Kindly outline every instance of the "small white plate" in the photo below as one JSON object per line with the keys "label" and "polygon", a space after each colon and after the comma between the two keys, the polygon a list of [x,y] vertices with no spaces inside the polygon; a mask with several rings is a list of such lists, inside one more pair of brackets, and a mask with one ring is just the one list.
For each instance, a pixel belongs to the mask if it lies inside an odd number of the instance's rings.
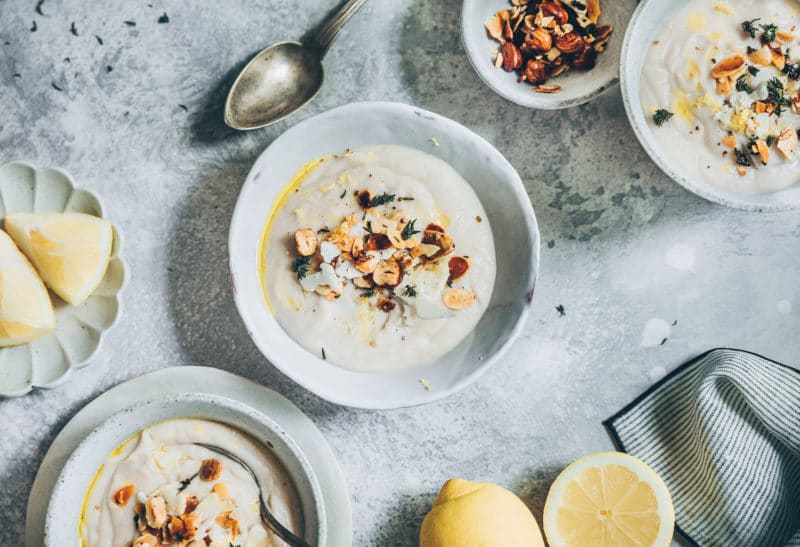
{"label": "small white plate", "polygon": [[[114,227],[114,241],[111,259],[105,277],[91,296],[78,307],[70,306],[51,294],[55,308],[56,330],[27,344],[0,349],[0,397],[22,396],[35,388],[52,388],[63,382],[71,370],[86,366],[99,349],[103,334],[115,324],[120,314],[120,293],[125,283],[125,264],[120,255],[121,241],[119,232]],[[103,217],[103,209],[99,198],[86,190],[76,188],[73,179],[63,170],[52,168],[39,169],[25,162],[15,161],[0,165],[0,219],[10,212],[77,212]]]}
{"label": "small white plate", "polygon": [[664,173],[689,191],[710,201],[730,207],[754,211],[782,211],[800,209],[800,185],[795,185],[780,191],[751,194],[730,191],[691,176],[680,162],[670,157],[657,142],[640,97],[640,84],[642,70],[652,39],[659,34],[665,22],[672,18],[677,11],[686,5],[686,0],[645,0],[639,5],[632,18],[623,41],[621,57],[621,90],[628,118],[635,133],[645,151]]}
{"label": "small white plate", "polygon": [[[70,420],[53,442],[40,467],[32,488],[27,508],[25,544],[30,547],[45,545],[45,522],[50,522],[49,536],[54,539],[59,538],[56,520],[46,520],[48,503],[52,496],[56,503],[68,499],[70,504],[83,497],[86,487],[79,463],[65,464],[66,460],[85,456],[103,459],[116,438],[131,428],[148,425],[154,417],[165,416],[164,411],[174,416],[176,408],[188,409],[195,415],[233,424],[263,440],[271,435],[278,435],[290,454],[287,469],[292,473],[291,452],[302,456],[295,462],[306,467],[306,474],[311,477],[324,515],[320,527],[326,529],[327,539],[317,547],[349,547],[352,543],[352,517],[348,489],[331,449],[318,429],[297,407],[276,392],[233,374],[209,367],[184,366],[162,369],[139,377],[112,388],[87,405]],[[77,524],[71,520],[74,515],[68,515],[67,528],[77,535]],[[99,448],[95,456],[83,439]],[[130,416],[121,416],[121,410],[133,407]],[[251,425],[258,422],[265,428],[259,432]],[[72,513],[79,511],[80,500]],[[69,472],[68,467],[79,473]]]}
{"label": "small white plate", "polygon": [[587,103],[619,82],[619,61],[623,34],[636,5],[636,0],[601,0],[602,13],[598,24],[610,24],[614,30],[608,42],[606,50],[598,55],[597,64],[591,71],[572,70],[549,81],[562,87],[561,92],[549,94],[533,92],[533,86],[519,82],[516,72],[509,73],[494,66],[495,55],[500,45],[488,36],[484,23],[497,11],[513,7],[509,0],[463,0],[461,16],[461,37],[468,59],[483,82],[497,94],[514,103],[531,108],[548,110],[565,108]]}
{"label": "small white plate", "polygon": [[[399,103],[364,102],[346,105],[305,120],[284,133],[267,148],[254,164],[241,190],[230,227],[229,244],[230,264],[235,302],[249,333],[261,351],[278,369],[301,385],[329,401],[352,407],[384,409],[424,404],[448,396],[473,382],[499,359],[521,330],[530,307],[539,265],[539,232],[532,206],[519,175],[503,156],[485,140],[456,122],[422,109]],[[474,331],[452,350],[432,363],[418,367],[385,372],[357,372],[336,366],[300,346],[284,330],[264,303],[258,264],[259,242],[272,205],[288,182],[305,163],[328,154],[367,145],[399,145],[418,149],[442,159],[459,172],[474,189],[488,216],[495,239],[497,275],[491,301]]]}

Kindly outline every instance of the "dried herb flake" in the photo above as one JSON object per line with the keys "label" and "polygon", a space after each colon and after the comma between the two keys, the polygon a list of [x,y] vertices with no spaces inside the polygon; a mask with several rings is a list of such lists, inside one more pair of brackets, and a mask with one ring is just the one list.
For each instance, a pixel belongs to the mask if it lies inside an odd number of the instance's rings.
{"label": "dried herb flake", "polygon": [[411,285],[407,285],[404,290],[402,294],[403,296],[410,297],[415,297],[417,296],[417,292],[415,286]]}
{"label": "dried herb flake", "polygon": [[565,307],[561,304],[560,304],[555,307],[555,308],[561,317],[565,316]]}
{"label": "dried herb flake", "polygon": [[198,475],[198,473],[196,473],[190,477],[187,478],[180,481],[180,485],[178,489],[178,493],[180,493],[184,491]]}
{"label": "dried herb flake", "polygon": [[753,24],[761,18],[757,18],[752,20],[742,22],[741,24],[743,31],[749,34],[751,38],[755,38],[757,33],[757,27]]}
{"label": "dried herb flake", "polygon": [[79,36],[79,34],[76,27],[75,22],[73,21],[70,26],[70,32],[75,36]]}
{"label": "dried herb flake", "polygon": [[36,5],[35,10],[39,15],[44,15],[41,8],[45,0],[39,0]]}
{"label": "dried herb flake", "polygon": [[165,11],[160,17],[159,17],[157,22],[160,24],[166,24],[170,21],[168,16]]}
{"label": "dried herb flake", "polygon": [[307,276],[310,268],[310,264],[311,256],[302,256],[297,258],[296,258],[292,265],[292,271],[296,273],[298,280],[301,280]]}
{"label": "dried herb flake", "polygon": [[96,41],[97,41],[99,45],[103,45],[105,43],[99,35],[95,35]]}
{"label": "dried herb flake", "polygon": [[55,83],[56,82],[51,82],[51,86],[56,90],[60,92],[64,91],[63,90],[63,88],[62,88]]}
{"label": "dried herb flake", "polygon": [[653,116],[653,120],[656,126],[660,127],[671,118],[675,115],[671,112],[665,109],[657,109]]}
{"label": "dried herb flake", "polygon": [[123,22],[125,23],[124,24],[130,27],[134,27],[136,26],[136,22],[135,21],[127,20]]}

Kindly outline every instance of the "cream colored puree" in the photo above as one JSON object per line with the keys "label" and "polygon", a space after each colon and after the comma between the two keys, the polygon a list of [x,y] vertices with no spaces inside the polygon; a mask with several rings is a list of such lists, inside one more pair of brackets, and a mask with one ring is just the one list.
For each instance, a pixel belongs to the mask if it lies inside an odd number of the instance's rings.
{"label": "cream colored puree", "polygon": [[[794,40],[777,44],[791,51],[789,62],[796,62],[800,57],[800,3],[794,0],[694,0],[677,12],[651,44],[644,65],[641,82],[641,100],[649,120],[656,109],[663,108],[675,113],[674,117],[659,128],[651,122],[652,130],[664,154],[687,169],[693,177],[732,191],[751,193],[774,191],[800,182],[797,153],[789,160],[772,147],[768,166],[756,161],[756,168],[748,168],[744,176],[738,174],[733,152],[720,142],[732,131],[740,147],[751,139],[777,135],[783,127],[800,128],[800,117],[788,106],[781,117],[762,115],[749,121],[742,108],[757,99],[766,99],[766,82],[777,75],[787,86],[787,95],[797,95],[797,83],[780,74],[775,67],[758,66],[758,75],[745,77],[754,91],[750,94],[737,92],[734,85],[728,100],[716,92],[717,81],[710,74],[716,63],[735,53],[748,54],[748,46],[760,48],[761,24],[775,23],[780,30],[794,34]],[[743,31],[741,23],[756,18],[757,37],[753,39]]]}
{"label": "cream colored puree", "polygon": [[[109,456],[98,473],[87,495],[82,516],[80,534],[84,547],[127,547],[140,535],[134,522],[136,502],[145,503],[151,496],[161,493],[170,515],[182,513],[188,497],[196,496],[199,502],[195,511],[202,517],[196,539],[201,540],[207,535],[212,541],[210,547],[227,547],[231,544],[243,547],[261,547],[284,544],[261,524],[259,513],[258,490],[251,476],[239,465],[215,453],[192,444],[198,442],[213,444],[229,450],[250,464],[261,481],[265,499],[274,515],[295,533],[302,533],[302,515],[298,497],[290,478],[276,457],[258,442],[237,430],[219,423],[196,419],[177,419],[159,423],[149,427],[124,443]],[[202,461],[212,458],[222,461],[222,473],[217,480],[205,481],[196,476],[182,492],[178,492],[181,482],[197,473]],[[135,485],[134,495],[121,508],[113,500],[114,495],[122,486]],[[225,528],[216,521],[217,514],[232,511],[230,516],[238,522],[238,534],[233,537],[231,528]],[[226,498],[211,490],[220,482],[228,488]]]}
{"label": "cream colored puree", "polygon": [[[449,351],[471,333],[491,299],[495,276],[495,255],[493,237],[487,216],[473,189],[451,166],[431,155],[406,147],[382,145],[362,148],[327,158],[302,178],[298,187],[289,190],[287,200],[272,218],[271,228],[267,232],[265,279],[267,293],[277,320],[290,336],[311,353],[321,356],[324,348],[326,360],[342,367],[362,371],[383,371],[427,364]],[[351,233],[360,237],[364,236],[363,224],[374,217],[360,209],[355,192],[369,190],[373,196],[385,193],[414,199],[394,202],[375,208],[380,215],[389,214],[397,207],[416,220],[416,230],[424,230],[428,222],[442,225],[455,243],[454,255],[469,257],[470,268],[465,276],[452,283],[452,287],[474,292],[475,302],[465,309],[451,310],[442,303],[442,292],[448,289],[448,258],[440,259],[433,268],[414,270],[394,291],[398,307],[388,313],[376,308],[352,283],[347,283],[340,298],[328,300],[316,293],[304,291],[291,267],[297,256],[293,234],[299,229],[336,228],[348,214],[357,213],[358,224]],[[402,297],[406,285],[414,285],[416,297]]]}

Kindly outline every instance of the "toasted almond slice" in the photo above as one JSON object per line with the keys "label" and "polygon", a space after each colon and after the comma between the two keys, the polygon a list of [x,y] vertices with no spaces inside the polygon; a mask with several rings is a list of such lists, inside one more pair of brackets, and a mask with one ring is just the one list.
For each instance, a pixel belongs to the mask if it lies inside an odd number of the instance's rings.
{"label": "toasted almond slice", "polygon": [[402,237],[400,233],[396,231],[390,231],[387,236],[392,246],[398,249],[402,249],[406,248],[406,244]]}
{"label": "toasted almond slice", "polygon": [[211,490],[216,493],[219,498],[223,500],[229,496],[229,490],[226,484],[221,482],[217,482]]}
{"label": "toasted almond slice", "polygon": [[302,229],[295,232],[295,244],[297,253],[302,256],[311,256],[316,252],[318,243],[316,235],[312,229]]}
{"label": "toasted almond slice", "polygon": [[747,169],[742,166],[737,166],[736,170],[740,176],[745,176],[747,173]]}
{"label": "toasted almond slice", "polygon": [[485,21],[485,27],[490,37],[499,42],[504,42],[505,40],[503,37],[503,20],[500,15],[501,12],[498,12]]}
{"label": "toasted almond slice", "polygon": [[122,507],[126,505],[132,496],[135,490],[135,485],[129,484],[118,489],[113,495],[112,499],[116,505]]}
{"label": "toasted almond slice", "polygon": [[395,287],[402,281],[403,273],[401,268],[397,261],[392,259],[382,261],[376,266],[372,276],[373,280],[376,285],[387,287]]}
{"label": "toasted almond slice", "polygon": [[784,69],[786,62],[785,56],[781,53],[775,50],[771,50],[772,59],[772,63],[780,72]]}
{"label": "toasted almond slice", "polygon": [[450,257],[448,264],[449,272],[449,281],[454,281],[464,276],[467,272],[470,266],[469,260],[467,258],[459,256]]}
{"label": "toasted almond slice", "polygon": [[352,256],[356,256],[360,254],[364,249],[364,243],[362,239],[356,236],[353,240],[351,249],[352,253]]}
{"label": "toasted almond slice", "polygon": [[761,66],[769,66],[772,62],[772,52],[768,46],[764,45],[759,49],[749,54],[749,59],[755,64]]}
{"label": "toasted almond slice", "polygon": [[201,515],[198,513],[190,513],[192,514],[187,514],[180,517],[183,527],[183,531],[182,538],[185,540],[193,538],[196,534],[197,530],[201,523]]}
{"label": "toasted almond slice", "polygon": [[765,141],[761,139],[756,141],[756,148],[762,163],[767,164],[770,158],[770,151]]}
{"label": "toasted almond slice", "polygon": [[167,515],[166,503],[163,497],[159,495],[157,495],[150,498],[145,505],[146,513],[146,520],[149,527],[154,528],[161,528],[167,521],[168,513]]}
{"label": "toasted almond slice", "polygon": [[721,95],[726,95],[730,94],[732,89],[730,80],[727,78],[721,78],[717,79],[716,92]]}
{"label": "toasted almond slice", "polygon": [[587,10],[587,14],[593,24],[597,23],[602,12],[600,6],[600,0],[588,0],[586,4]]}
{"label": "toasted almond slice", "polygon": [[787,128],[782,131],[777,140],[776,147],[779,151],[786,159],[790,159],[794,156],[798,143],[798,134],[793,128]]}
{"label": "toasted almond slice", "polygon": [[794,35],[788,32],[780,30],[776,32],[777,37],[784,41],[785,42],[790,42],[794,41],[795,37]]}
{"label": "toasted almond slice", "polygon": [[168,530],[170,534],[171,538],[176,539],[180,538],[183,539],[187,533],[186,527],[183,519],[177,516],[172,516],[169,520]]}
{"label": "toasted almond slice", "polygon": [[540,93],[558,93],[562,89],[560,85],[552,84],[543,84],[537,86],[533,88],[534,91]]}
{"label": "toasted almond slice", "polygon": [[361,277],[355,278],[354,277],[353,282],[356,287],[363,289],[368,289],[373,288],[374,284],[368,276]]}
{"label": "toasted almond slice", "polygon": [[372,273],[377,265],[378,261],[378,257],[363,250],[359,255],[354,258],[354,262],[356,269],[363,273],[367,274]]}
{"label": "toasted almond slice", "polygon": [[[142,536],[141,536],[135,540],[132,547],[156,547],[159,543],[157,538],[148,533]],[[205,543],[202,544],[205,545]]]}
{"label": "toasted almond slice", "polygon": [[443,294],[443,302],[449,309],[458,310],[464,309],[472,305],[475,300],[475,294],[468,290],[460,288],[448,289]]}
{"label": "toasted almond slice", "polygon": [[201,462],[201,466],[199,472],[199,478],[204,481],[213,481],[219,478],[222,472],[223,466],[221,461],[213,458],[205,459]]}
{"label": "toasted almond slice", "polygon": [[756,101],[753,105],[753,110],[757,113],[763,113],[767,111],[767,104],[761,101]]}
{"label": "toasted almond slice", "polygon": [[727,147],[732,149],[736,147],[737,141],[736,137],[733,135],[728,135],[722,140],[722,144]]}
{"label": "toasted almond slice", "polygon": [[738,75],[740,73],[745,69],[747,60],[744,55],[737,53],[722,60],[712,69],[711,73],[712,77],[718,80],[723,78],[727,78]]}

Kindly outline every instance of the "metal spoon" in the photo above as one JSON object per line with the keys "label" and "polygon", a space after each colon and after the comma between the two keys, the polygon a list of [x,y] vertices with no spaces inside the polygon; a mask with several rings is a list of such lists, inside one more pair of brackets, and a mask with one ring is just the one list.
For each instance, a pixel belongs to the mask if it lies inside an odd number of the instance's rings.
{"label": "metal spoon", "polygon": [[246,65],[232,85],[226,100],[224,116],[226,124],[234,129],[245,130],[260,128],[278,121],[293,113],[309,102],[321,88],[324,76],[322,60],[341,29],[367,0],[348,0],[339,10],[318,32],[309,45],[290,41],[276,43],[262,50]]}
{"label": "metal spoon", "polygon": [[217,453],[235,462],[245,469],[252,477],[255,482],[259,492],[260,514],[262,520],[264,524],[285,542],[293,547],[311,547],[309,543],[297,536],[279,522],[275,516],[271,513],[264,500],[260,483],[253,469],[244,461],[234,454],[218,446],[202,443],[193,443],[196,445]]}

